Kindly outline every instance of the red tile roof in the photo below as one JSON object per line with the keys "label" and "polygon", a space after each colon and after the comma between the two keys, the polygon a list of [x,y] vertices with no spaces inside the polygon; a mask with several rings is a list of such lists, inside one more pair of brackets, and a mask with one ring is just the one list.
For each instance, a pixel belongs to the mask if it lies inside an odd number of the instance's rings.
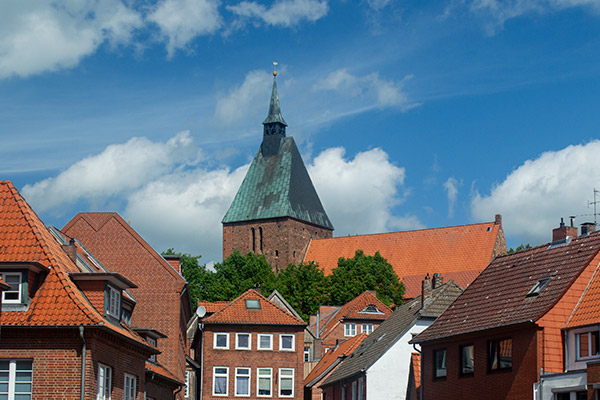
{"label": "red tile roof", "polygon": [[600,267],[598,267],[584,292],[576,308],[564,328],[571,328],[600,323]]}
{"label": "red tile roof", "polygon": [[180,381],[179,379],[162,366],[158,364],[154,364],[146,361],[145,367],[146,371],[149,371],[158,375],[162,378],[173,383],[174,385],[178,386],[182,386],[186,383]]}
{"label": "red tile roof", "polygon": [[415,387],[417,391],[419,391],[421,384],[421,357],[419,353],[411,353],[411,364],[414,381]]}
{"label": "red tile roof", "polygon": [[198,301],[198,307],[203,306],[206,310],[207,315],[210,315],[220,310],[226,306],[231,302],[227,301],[218,301],[214,302],[202,301]]}
{"label": "red tile roof", "polygon": [[[367,255],[372,255],[378,251],[393,267],[400,279],[409,276],[419,276],[416,287],[412,280],[405,284],[407,290],[404,297],[411,298],[420,295],[420,284],[422,279],[428,272],[431,276],[436,272],[455,280],[461,287],[466,287],[468,278],[475,276],[475,272],[481,272],[491,261],[498,242],[505,240],[499,223],[490,222],[477,224],[398,232],[352,236],[311,240],[304,261],[315,261],[324,271],[327,276],[337,265],[338,257],[350,258],[354,256],[356,250],[362,250]],[[450,276],[451,273],[462,273],[465,279]]]}
{"label": "red tile roof", "polygon": [[[202,321],[206,324],[248,324],[271,325],[307,325],[304,321],[292,315],[275,304],[260,294],[255,289],[250,289],[232,301],[226,306],[217,311],[212,315]],[[259,300],[261,309],[247,309],[245,300]]]}
{"label": "red tile roof", "polygon": [[1,277],[0,280],[0,290],[5,290],[10,288],[10,284],[9,286]]}
{"label": "red tile roof", "polygon": [[318,382],[311,382],[318,378],[321,380],[326,377],[325,375],[331,372],[335,363],[341,361],[344,357],[348,356],[361,344],[364,339],[369,336],[365,333],[361,333],[342,342],[338,347],[331,351],[327,351],[325,354],[305,379],[307,385],[312,383],[312,387]]}
{"label": "red tile roof", "polygon": [[[349,302],[335,309],[330,313],[320,315],[320,330],[319,337],[325,339],[340,321],[353,319],[364,320],[373,320],[382,321],[388,318],[393,312],[390,308],[383,303],[370,291],[365,291]],[[360,312],[370,305],[375,305],[383,314],[379,314]],[[316,335],[316,324],[312,324],[310,328]],[[325,306],[328,310],[330,306]],[[321,306],[320,311],[324,308]]]}
{"label": "red tile roof", "polygon": [[[447,310],[427,329],[417,336],[413,341],[421,342],[506,326],[536,322],[555,306],[583,271],[593,262],[598,262],[597,258],[600,250],[600,232],[573,239],[569,244],[557,245],[544,245],[497,257]],[[551,278],[545,287],[536,295],[528,295],[534,286],[545,278]]]}

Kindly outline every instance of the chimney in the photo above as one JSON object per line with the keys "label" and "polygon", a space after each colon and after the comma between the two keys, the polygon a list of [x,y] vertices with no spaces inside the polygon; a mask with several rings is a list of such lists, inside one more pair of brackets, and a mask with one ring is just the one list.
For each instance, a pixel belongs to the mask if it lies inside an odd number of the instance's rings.
{"label": "chimney", "polygon": [[177,255],[164,255],[165,260],[180,274],[183,274],[181,267],[181,256]]}
{"label": "chimney", "polygon": [[425,278],[422,282],[421,306],[422,307],[423,307],[426,301],[431,297],[432,291],[432,286],[429,274],[427,274]]}
{"label": "chimney", "polygon": [[571,226],[566,226],[562,217],[561,216],[561,221],[558,228],[553,229],[552,234],[552,241],[564,240],[568,237],[577,238],[577,228],[573,226],[573,218],[571,218]]}
{"label": "chimney", "polygon": [[63,244],[62,247],[63,249],[69,257],[73,262],[76,262],[77,248],[76,250],[75,241],[72,237],[69,242],[69,244]]}
{"label": "chimney", "polygon": [[435,289],[443,285],[443,280],[442,276],[438,273],[434,273],[433,276],[432,285],[432,289]]}
{"label": "chimney", "polygon": [[496,214],[495,217],[495,222],[494,220],[495,225],[502,225],[502,215],[500,214]]}
{"label": "chimney", "polygon": [[595,223],[591,222],[586,222],[581,224],[581,234],[582,236],[587,235],[596,231],[596,227]]}

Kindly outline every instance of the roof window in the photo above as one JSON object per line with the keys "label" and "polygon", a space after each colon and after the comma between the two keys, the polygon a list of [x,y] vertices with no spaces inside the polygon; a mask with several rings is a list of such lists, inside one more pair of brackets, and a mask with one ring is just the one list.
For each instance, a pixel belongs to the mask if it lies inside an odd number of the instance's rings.
{"label": "roof window", "polygon": [[550,277],[545,277],[547,278],[540,279],[530,290],[527,295],[527,297],[535,296],[539,295],[539,294],[544,287],[549,283],[552,278]]}
{"label": "roof window", "polygon": [[369,305],[360,311],[358,312],[361,313],[380,314],[385,314],[379,310],[374,304],[371,304]]}
{"label": "roof window", "polygon": [[490,232],[491,230],[491,226],[488,226],[486,232]]}
{"label": "roof window", "polygon": [[258,299],[247,299],[245,300],[246,308],[249,309],[261,309],[260,302]]}

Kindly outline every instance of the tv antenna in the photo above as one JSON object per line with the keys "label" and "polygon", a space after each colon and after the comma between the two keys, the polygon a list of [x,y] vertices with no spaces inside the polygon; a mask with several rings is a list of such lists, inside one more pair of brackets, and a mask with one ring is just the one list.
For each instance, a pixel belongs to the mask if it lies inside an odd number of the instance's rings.
{"label": "tv antenna", "polygon": [[596,227],[596,222],[597,213],[596,208],[597,210],[597,205],[598,203],[599,205],[600,201],[597,200],[597,195],[598,193],[599,195],[600,191],[595,188],[593,190],[593,200],[592,202],[588,201],[588,207],[589,209],[590,205],[593,205],[594,224]]}

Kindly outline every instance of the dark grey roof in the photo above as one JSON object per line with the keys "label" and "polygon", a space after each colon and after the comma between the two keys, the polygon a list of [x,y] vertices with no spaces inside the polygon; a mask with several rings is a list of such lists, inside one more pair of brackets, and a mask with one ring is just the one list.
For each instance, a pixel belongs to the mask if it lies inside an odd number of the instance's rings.
{"label": "dark grey roof", "polygon": [[266,156],[259,150],[250,167],[233,201],[222,222],[227,223],[282,217],[291,217],[323,228],[334,229],[322,205],[306,169],[300,154],[292,137],[283,137],[277,154]]}
{"label": "dark grey roof", "polygon": [[419,318],[435,318],[442,314],[464,290],[452,280],[447,283],[433,290],[430,297],[421,308],[421,298],[417,297],[400,306],[397,310],[366,338],[360,346],[347,358],[341,364],[324,382],[323,386],[357,375],[369,368],[399,340],[414,324]]}

